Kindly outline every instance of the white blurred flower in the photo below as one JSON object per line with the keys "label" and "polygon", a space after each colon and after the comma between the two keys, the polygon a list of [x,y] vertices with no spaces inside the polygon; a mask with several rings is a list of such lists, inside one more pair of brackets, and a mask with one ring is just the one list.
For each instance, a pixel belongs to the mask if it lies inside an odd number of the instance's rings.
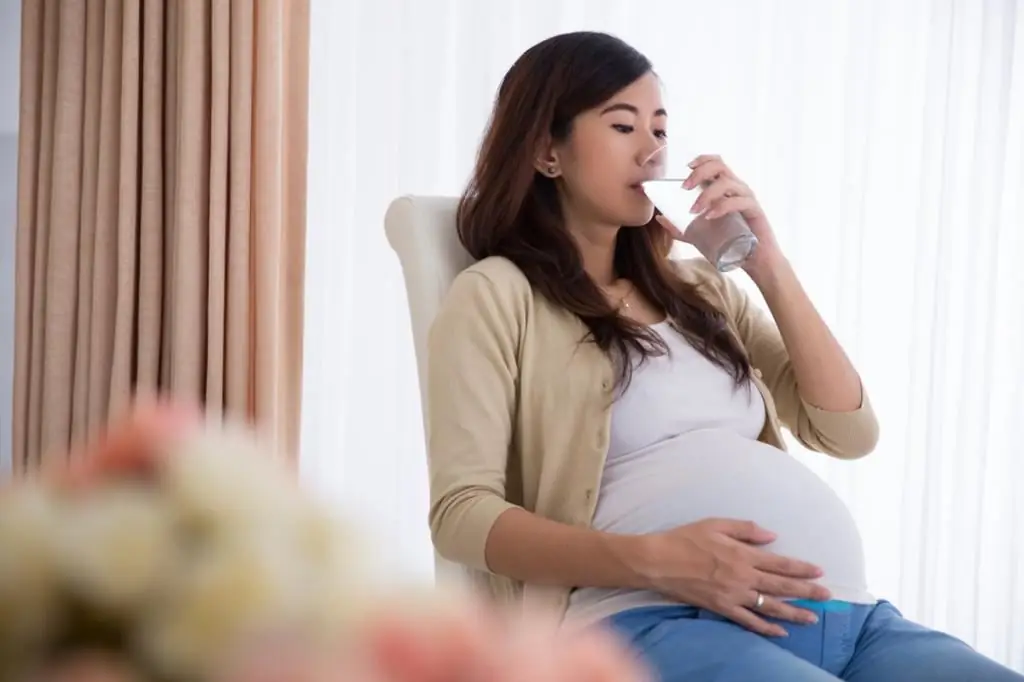
{"label": "white blurred flower", "polygon": [[345,628],[373,609],[381,598],[365,549],[352,531],[300,487],[296,477],[246,432],[212,428],[176,445],[159,463],[157,475],[142,482],[114,478],[85,489],[56,495],[32,484],[16,486],[0,497],[0,679],[6,679],[7,653],[17,670],[36,668],[44,659],[42,644],[52,647],[61,637],[88,639],[89,634],[60,627],[79,620],[63,618],[82,611],[95,618],[127,633],[131,639],[115,654],[145,672],[167,680],[207,680],[226,655],[256,638],[285,633],[308,644],[334,642]]}
{"label": "white blurred flower", "polygon": [[289,524],[305,501],[292,477],[281,462],[269,456],[249,434],[225,428],[203,432],[178,446],[179,451],[166,458],[161,484],[171,502],[183,517],[202,534],[230,535],[268,524]]}
{"label": "white blurred flower", "polygon": [[303,581],[302,567],[285,547],[275,541],[279,534],[248,533],[220,540],[202,550],[175,580],[166,602],[148,614],[141,614],[140,644],[147,657],[152,659],[165,674],[179,679],[200,676],[212,669],[223,655],[238,645],[243,639],[282,628],[300,627],[310,620],[314,598],[309,585]]}
{"label": "white blurred flower", "polygon": [[146,608],[177,568],[179,550],[175,533],[175,517],[172,509],[154,492],[137,484],[106,485],[94,494],[78,496],[67,503],[67,513],[55,531],[59,567],[64,580],[78,597],[86,600],[89,607],[111,615],[123,615]]}
{"label": "white blurred flower", "polygon": [[66,518],[58,512],[55,500],[44,488],[32,483],[27,483],[0,493],[0,658],[5,657],[5,651],[15,651],[38,643],[50,636],[58,625],[57,590],[57,570],[52,539]]}
{"label": "white blurred flower", "polygon": [[312,599],[311,620],[317,630],[326,637],[334,637],[345,628],[363,611],[378,600],[383,587],[372,573],[372,566],[366,559],[368,554],[361,538],[327,514],[314,507],[309,509],[290,530],[289,545],[303,568],[303,577]]}

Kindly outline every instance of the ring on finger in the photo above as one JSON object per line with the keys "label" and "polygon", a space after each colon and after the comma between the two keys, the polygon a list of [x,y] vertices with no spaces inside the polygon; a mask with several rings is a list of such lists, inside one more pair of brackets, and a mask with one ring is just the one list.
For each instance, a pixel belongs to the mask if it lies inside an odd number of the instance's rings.
{"label": "ring on finger", "polygon": [[753,608],[756,610],[762,609],[764,605],[766,600],[765,595],[761,592],[757,590],[755,601]]}
{"label": "ring on finger", "polygon": [[703,189],[706,189],[722,178],[722,173],[716,173],[716,174],[705,179],[701,181],[697,186]]}

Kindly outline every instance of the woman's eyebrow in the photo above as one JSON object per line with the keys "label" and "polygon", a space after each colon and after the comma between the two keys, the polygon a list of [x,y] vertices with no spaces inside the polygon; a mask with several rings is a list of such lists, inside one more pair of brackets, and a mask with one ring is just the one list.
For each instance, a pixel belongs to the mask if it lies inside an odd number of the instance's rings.
{"label": "woman's eyebrow", "polygon": [[[633,105],[626,103],[616,103],[608,106],[599,113],[603,116],[608,113],[616,111],[627,111],[632,113],[635,115],[639,115],[639,109]],[[660,108],[654,112],[654,116],[667,116],[667,112],[664,108]]]}

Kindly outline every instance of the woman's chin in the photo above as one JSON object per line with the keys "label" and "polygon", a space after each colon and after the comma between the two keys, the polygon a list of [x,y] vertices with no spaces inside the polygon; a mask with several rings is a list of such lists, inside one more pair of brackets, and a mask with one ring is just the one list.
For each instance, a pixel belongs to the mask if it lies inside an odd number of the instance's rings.
{"label": "woman's chin", "polygon": [[639,212],[635,211],[623,216],[623,220],[619,221],[622,226],[627,228],[634,227],[643,227],[650,223],[654,216],[654,210],[652,206],[649,210]]}

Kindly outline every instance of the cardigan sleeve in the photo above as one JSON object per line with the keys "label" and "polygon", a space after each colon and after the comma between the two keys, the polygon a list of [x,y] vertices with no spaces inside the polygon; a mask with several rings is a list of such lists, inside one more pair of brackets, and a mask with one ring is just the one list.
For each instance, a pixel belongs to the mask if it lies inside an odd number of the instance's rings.
{"label": "cardigan sleeve", "polygon": [[431,328],[427,348],[427,444],[430,481],[429,523],[434,547],[443,558],[486,572],[485,548],[488,535],[497,518],[514,505],[506,500],[506,475],[516,402],[518,339],[525,311],[519,286],[494,282],[487,274],[471,269],[460,274],[452,285]]}
{"label": "cardigan sleeve", "polygon": [[750,359],[752,366],[759,371],[776,405],[780,421],[803,445],[813,450],[844,459],[852,459],[868,455],[876,446],[879,435],[878,421],[865,388],[861,386],[862,403],[858,408],[848,411],[829,411],[814,405],[802,397],[791,359],[777,325],[771,315],[755,302],[730,278],[708,267],[698,266],[699,276],[718,292],[726,313]]}

